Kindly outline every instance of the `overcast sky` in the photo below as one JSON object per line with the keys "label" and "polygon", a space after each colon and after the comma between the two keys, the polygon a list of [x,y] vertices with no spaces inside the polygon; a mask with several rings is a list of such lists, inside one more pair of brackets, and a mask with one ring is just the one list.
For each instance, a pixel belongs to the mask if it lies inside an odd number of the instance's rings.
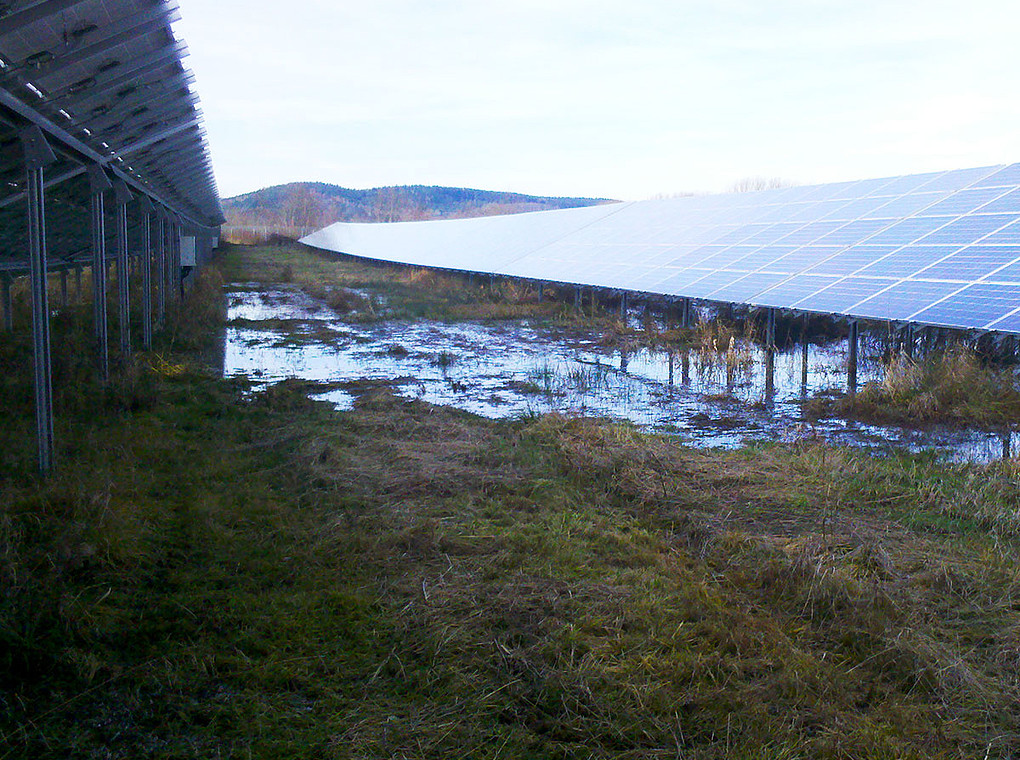
{"label": "overcast sky", "polygon": [[189,45],[221,194],[227,196],[289,181],[316,180],[352,187],[409,184],[451,185],[531,193],[638,199],[687,191],[722,191],[744,177],[761,176],[813,183],[1020,161],[1020,4],[1013,0],[626,0],[179,0],[184,19],[176,28]]}

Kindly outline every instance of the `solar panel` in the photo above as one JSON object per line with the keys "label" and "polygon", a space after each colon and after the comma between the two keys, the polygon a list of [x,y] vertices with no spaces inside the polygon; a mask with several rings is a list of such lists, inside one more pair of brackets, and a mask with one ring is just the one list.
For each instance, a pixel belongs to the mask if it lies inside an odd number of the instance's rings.
{"label": "solar panel", "polygon": [[193,78],[182,62],[187,53],[184,43],[176,38],[171,25],[180,18],[175,4],[159,0],[77,0],[73,2],[7,3],[0,13],[0,142],[5,148],[0,157],[0,258],[13,269],[28,266],[23,233],[25,210],[24,167],[16,145],[20,131],[33,124],[44,131],[58,161],[46,167],[47,193],[47,229],[54,267],[87,256],[89,189],[82,181],[87,165],[96,164],[132,188],[135,195],[146,195],[182,217],[188,226],[206,229],[220,225],[222,215]]}
{"label": "solar panel", "polygon": [[[468,221],[403,224],[399,236],[385,229],[396,225],[336,224],[303,239],[312,246],[388,260],[662,294],[877,319],[925,321],[946,326],[1020,332],[1020,164],[1016,164],[744,193],[592,206],[572,217],[569,210],[517,215],[499,223],[470,225]],[[444,225],[457,225],[465,234],[453,236]]]}

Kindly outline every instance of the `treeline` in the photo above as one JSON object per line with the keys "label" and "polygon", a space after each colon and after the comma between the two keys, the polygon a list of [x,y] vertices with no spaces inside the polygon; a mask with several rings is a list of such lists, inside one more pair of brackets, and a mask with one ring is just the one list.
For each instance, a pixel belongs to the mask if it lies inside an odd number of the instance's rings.
{"label": "treeline", "polygon": [[607,199],[549,197],[463,188],[431,186],[395,186],[366,189],[351,189],[325,183],[308,182],[279,185],[225,199],[223,206],[228,225],[300,228],[319,228],[339,221],[360,222],[380,222],[411,221],[444,218],[461,218],[596,205]]}

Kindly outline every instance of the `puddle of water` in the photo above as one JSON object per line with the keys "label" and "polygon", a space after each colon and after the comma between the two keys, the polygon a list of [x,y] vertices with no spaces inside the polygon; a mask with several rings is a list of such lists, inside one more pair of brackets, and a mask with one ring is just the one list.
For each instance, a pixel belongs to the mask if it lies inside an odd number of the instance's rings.
{"label": "puddle of water", "polygon": [[[247,375],[259,387],[291,377],[327,382],[368,379],[390,381],[402,394],[496,418],[557,412],[628,419],[641,426],[677,435],[684,443],[697,446],[738,447],[749,441],[821,438],[834,442],[875,448],[938,449],[954,460],[991,461],[1015,450],[1018,442],[1000,432],[934,428],[919,430],[865,424],[836,418],[805,421],[799,402],[817,392],[845,387],[846,343],[810,347],[806,379],[800,348],[775,354],[772,388],[768,388],[764,351],[748,348],[748,360],[728,370],[724,361],[706,361],[693,352],[638,351],[628,354],[603,350],[590,338],[567,337],[524,323],[479,324],[390,321],[354,326],[342,322],[332,310],[298,290],[248,291],[237,286],[228,293],[228,320],[300,320],[313,338],[298,344],[250,324],[226,327],[223,371],[226,376]],[[861,384],[879,375],[880,363],[865,356],[858,373]],[[343,390],[314,395],[349,410],[354,398]],[[328,328],[342,339],[319,340]]]}

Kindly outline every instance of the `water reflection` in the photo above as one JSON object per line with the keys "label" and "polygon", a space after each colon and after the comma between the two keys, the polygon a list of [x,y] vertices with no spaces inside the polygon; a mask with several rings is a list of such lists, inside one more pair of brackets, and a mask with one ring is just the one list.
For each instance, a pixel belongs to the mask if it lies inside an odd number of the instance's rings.
{"label": "water reflection", "polygon": [[[290,377],[329,382],[367,379],[386,380],[406,395],[496,418],[556,411],[627,419],[648,428],[675,434],[688,445],[736,447],[748,441],[820,439],[875,448],[940,449],[954,459],[991,461],[1014,451],[1012,432],[936,429],[919,430],[865,424],[835,418],[807,421],[801,411],[803,399],[820,392],[846,390],[847,342],[766,352],[754,346],[741,346],[741,351],[709,356],[689,350],[638,350],[609,352],[597,346],[596,337],[569,337],[525,323],[480,324],[391,321],[355,326],[340,321],[332,311],[297,290],[271,291],[239,290],[228,293],[228,321],[222,354],[225,376],[246,375],[263,386]],[[878,376],[878,351],[862,350],[857,374],[860,384]],[[298,321],[304,334],[285,338],[257,323],[266,320]],[[352,397],[343,390],[320,395],[343,408],[350,408]]]}

